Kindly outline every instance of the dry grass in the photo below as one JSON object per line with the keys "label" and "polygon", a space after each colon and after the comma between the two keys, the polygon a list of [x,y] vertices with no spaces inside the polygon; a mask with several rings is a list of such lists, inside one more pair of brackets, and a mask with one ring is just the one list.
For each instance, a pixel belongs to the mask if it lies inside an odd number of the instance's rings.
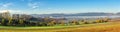
{"label": "dry grass", "polygon": [[98,24],[90,26],[80,27],[68,28],[62,28],[60,29],[61,28],[57,29],[59,28],[54,29],[56,28],[52,29],[0,29],[0,32],[120,32],[120,22],[113,22],[115,23],[102,24]]}

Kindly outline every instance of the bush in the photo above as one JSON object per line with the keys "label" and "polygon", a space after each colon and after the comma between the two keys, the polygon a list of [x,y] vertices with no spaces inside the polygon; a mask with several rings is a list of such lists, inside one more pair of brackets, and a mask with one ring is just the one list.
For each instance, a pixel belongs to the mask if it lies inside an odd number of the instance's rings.
{"label": "bush", "polygon": [[84,21],[84,24],[88,24],[90,23],[86,21],[85,23]]}

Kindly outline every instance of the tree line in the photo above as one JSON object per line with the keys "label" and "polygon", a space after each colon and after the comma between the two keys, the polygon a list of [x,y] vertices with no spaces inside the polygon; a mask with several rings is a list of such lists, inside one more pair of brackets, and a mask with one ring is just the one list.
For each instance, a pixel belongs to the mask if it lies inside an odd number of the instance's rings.
{"label": "tree line", "polygon": [[64,19],[60,19],[48,18],[36,18],[33,17],[28,19],[21,18],[23,19],[17,19],[7,18],[9,19],[4,18],[0,18],[0,25],[5,26],[24,26],[22,27],[27,26],[48,26],[61,25],[77,25],[86,24],[99,23],[104,23],[109,21],[110,19],[111,18],[98,19],[94,21],[87,21],[83,19],[84,20],[75,20],[75,19],[68,22],[67,23]]}

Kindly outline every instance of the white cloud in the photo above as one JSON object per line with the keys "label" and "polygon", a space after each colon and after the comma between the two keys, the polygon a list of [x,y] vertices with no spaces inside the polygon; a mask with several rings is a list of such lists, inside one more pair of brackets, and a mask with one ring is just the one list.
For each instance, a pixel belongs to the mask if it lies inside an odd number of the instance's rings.
{"label": "white cloud", "polygon": [[38,8],[40,5],[39,6],[40,2],[36,2],[34,3],[28,3],[28,6],[33,9]]}
{"label": "white cloud", "polygon": [[25,13],[19,10],[0,10],[0,14],[1,13],[8,11],[12,14],[21,14]]}
{"label": "white cloud", "polygon": [[10,7],[11,6],[13,6],[13,3],[0,3],[0,10],[6,9]]}
{"label": "white cloud", "polygon": [[0,13],[6,12],[5,9],[4,11],[0,11]]}
{"label": "white cloud", "polygon": [[1,5],[3,6],[1,7],[5,7],[5,8],[9,7],[13,5],[13,3],[6,3]]}

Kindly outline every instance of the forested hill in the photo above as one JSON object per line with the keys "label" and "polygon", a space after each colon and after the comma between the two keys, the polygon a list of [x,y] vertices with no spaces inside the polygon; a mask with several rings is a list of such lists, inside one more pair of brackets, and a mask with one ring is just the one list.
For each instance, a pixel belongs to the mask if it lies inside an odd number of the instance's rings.
{"label": "forested hill", "polygon": [[109,16],[116,15],[120,15],[120,13],[115,13],[117,14],[111,13],[99,13],[95,12],[97,13],[93,12],[95,13],[82,13],[70,14],[59,13],[49,14],[33,14],[31,15],[38,16],[52,16],[56,17],[63,16]]}

